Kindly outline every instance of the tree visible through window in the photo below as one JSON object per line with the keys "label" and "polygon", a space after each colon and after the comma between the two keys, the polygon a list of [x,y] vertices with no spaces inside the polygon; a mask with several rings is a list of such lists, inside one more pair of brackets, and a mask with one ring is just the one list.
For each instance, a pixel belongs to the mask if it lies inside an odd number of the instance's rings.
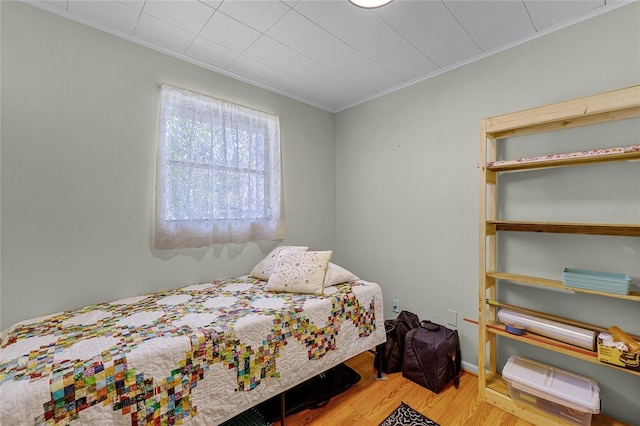
{"label": "tree visible through window", "polygon": [[284,239],[284,226],[281,187],[279,120],[276,116],[221,100],[169,86],[163,85],[161,89],[161,100],[158,131],[157,193],[156,206],[156,233],[155,244],[157,248],[200,247],[216,243],[239,242]]}

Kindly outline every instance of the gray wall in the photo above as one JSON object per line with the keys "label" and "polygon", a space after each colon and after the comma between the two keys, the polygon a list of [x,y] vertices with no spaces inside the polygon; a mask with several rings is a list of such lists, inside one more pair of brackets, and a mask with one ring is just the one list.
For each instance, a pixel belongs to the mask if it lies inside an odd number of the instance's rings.
{"label": "gray wall", "polygon": [[[157,251],[152,248],[155,136],[158,85],[164,81],[279,114],[281,119],[288,244],[307,244],[320,249],[335,249],[334,260],[365,278],[382,284],[386,300],[386,317],[392,317],[390,298],[399,297],[401,308],[415,311],[421,318],[446,323],[454,309],[462,339],[464,364],[477,365],[477,327],[461,319],[477,317],[478,249],[478,126],[481,118],[638,84],[640,79],[640,4],[631,5],[335,115],[222,76],[19,3],[1,2],[2,67],[1,260],[1,325],[66,308],[202,281],[246,273],[275,243],[216,246],[200,250]],[[503,214],[515,219],[528,212],[541,220],[554,215],[596,221],[620,212],[632,212],[620,221],[639,222],[633,212],[640,207],[640,169],[637,162],[573,172],[556,171],[513,182],[505,196],[513,202]],[[514,256],[499,259],[508,267],[525,274],[527,268],[554,277],[562,266],[584,267],[583,258],[595,269],[615,268],[640,281],[640,243],[635,240],[599,240],[596,249],[589,239],[544,241],[545,251],[526,251],[536,237],[501,241]],[[606,325],[614,319],[621,326],[639,334],[640,314],[637,304],[577,295],[566,295],[520,286],[500,296],[510,302]],[[632,423],[640,417],[640,382],[637,377],[504,341],[500,362],[514,352],[595,378],[602,387],[602,410]],[[638,143],[638,126],[624,124],[612,145]],[[582,143],[564,135],[558,153],[582,147]],[[574,184],[584,181],[599,188],[597,200]],[[584,144],[598,146],[602,143],[588,132]],[[555,142],[541,140],[541,152]],[[536,266],[525,260],[535,255]]]}
{"label": "gray wall", "polygon": [[280,115],[287,232],[285,244],[305,244],[317,249],[335,248],[335,148],[333,114],[220,75],[21,3],[2,1],[2,145],[1,190],[2,214],[1,329],[19,320],[97,302],[214,279],[246,274],[277,242],[239,245],[221,245],[206,249],[157,251],[152,244],[153,227],[156,127],[160,83],[170,83]]}
{"label": "gray wall", "polygon": [[[337,251],[345,266],[382,284],[388,318],[397,316],[391,312],[391,299],[398,296],[401,308],[411,310],[423,318],[446,324],[451,318],[449,310],[458,311],[457,328],[461,334],[463,361],[468,365],[477,366],[478,328],[462,318],[477,319],[478,285],[479,122],[483,118],[640,84],[640,4],[635,3],[353,108],[336,114],[337,174]],[[509,201],[501,211],[503,219],[565,220],[603,222],[611,219],[640,224],[640,163],[624,163],[513,174],[499,196]],[[509,271],[560,279],[563,266],[627,273],[640,283],[640,240],[635,238],[517,235],[499,241],[507,255],[499,257],[500,264]],[[514,285],[499,296],[506,302],[606,326],[614,324],[640,334],[640,308],[637,303],[587,295],[576,295]],[[640,380],[635,376],[501,339],[500,366],[511,353],[526,356],[597,379],[601,386],[602,410],[634,424],[640,420]],[[544,154],[548,149],[557,152],[640,143],[640,122],[624,122],[613,131],[608,127],[511,142],[510,156]]]}

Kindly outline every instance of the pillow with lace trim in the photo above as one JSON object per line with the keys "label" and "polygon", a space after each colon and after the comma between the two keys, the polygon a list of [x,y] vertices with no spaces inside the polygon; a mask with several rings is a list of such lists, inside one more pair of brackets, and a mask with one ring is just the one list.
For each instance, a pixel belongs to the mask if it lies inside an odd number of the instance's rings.
{"label": "pillow with lace trim", "polygon": [[270,277],[275,267],[278,256],[281,252],[286,251],[307,251],[310,247],[302,246],[281,246],[274,249],[262,260],[253,268],[249,275],[250,276],[262,280],[267,281]]}
{"label": "pillow with lace trim", "polygon": [[267,291],[282,292],[323,294],[324,282],[328,264],[333,253],[332,251],[284,251],[279,254],[274,271],[268,281],[266,288]]}

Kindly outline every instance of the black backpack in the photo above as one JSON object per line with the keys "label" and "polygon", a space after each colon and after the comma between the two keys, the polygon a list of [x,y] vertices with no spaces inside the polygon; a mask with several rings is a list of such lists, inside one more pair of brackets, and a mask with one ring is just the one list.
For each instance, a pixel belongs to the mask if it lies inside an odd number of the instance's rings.
{"label": "black backpack", "polygon": [[[381,366],[382,372],[389,374],[402,371],[403,355],[404,351],[405,337],[408,331],[419,326],[420,321],[417,315],[408,311],[402,311],[396,319],[385,320],[386,335],[387,339],[385,343],[377,347],[374,363],[374,367],[378,370]],[[380,352],[382,352],[382,364],[380,367]]]}
{"label": "black backpack", "polygon": [[403,376],[433,391],[438,394],[452,379],[457,389],[459,385],[459,376],[461,368],[461,356],[458,332],[429,321],[422,321],[420,326],[407,332],[405,339],[404,358],[402,369]]}

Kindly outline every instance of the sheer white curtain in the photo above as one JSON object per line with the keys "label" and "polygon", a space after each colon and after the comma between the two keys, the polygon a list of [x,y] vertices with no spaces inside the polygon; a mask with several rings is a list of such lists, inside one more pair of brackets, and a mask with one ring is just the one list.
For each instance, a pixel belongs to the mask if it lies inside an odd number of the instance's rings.
{"label": "sheer white curtain", "polygon": [[279,120],[276,116],[185,90],[162,85],[158,135],[155,242],[157,248],[201,247],[217,243],[238,243],[260,240],[281,240],[285,235],[281,174]]}

